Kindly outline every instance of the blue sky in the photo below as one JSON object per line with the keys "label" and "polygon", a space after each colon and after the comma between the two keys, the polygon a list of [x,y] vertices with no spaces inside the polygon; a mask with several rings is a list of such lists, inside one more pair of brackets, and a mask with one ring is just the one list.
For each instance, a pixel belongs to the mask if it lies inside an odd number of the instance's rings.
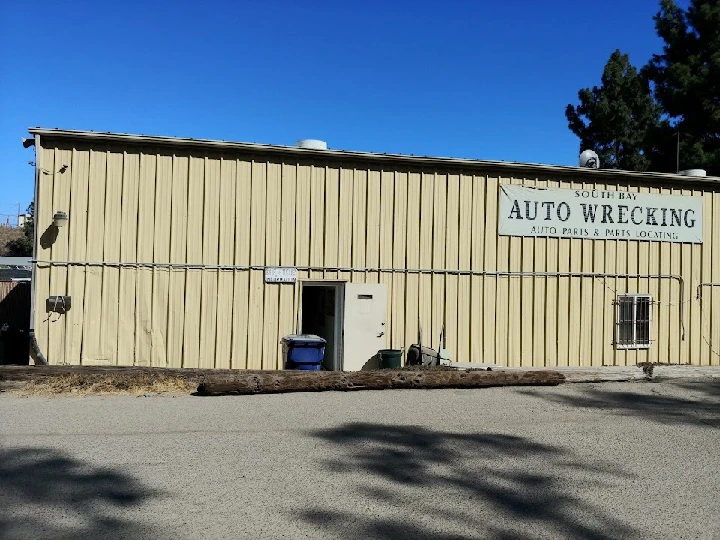
{"label": "blue sky", "polygon": [[33,189],[32,150],[23,149],[20,140],[30,126],[36,126],[230,140],[292,145],[300,138],[322,138],[338,149],[575,165],[579,142],[568,129],[563,110],[569,102],[576,103],[578,89],[598,84],[603,67],[614,48],[629,53],[633,64],[642,66],[662,46],[651,20],[658,8],[657,0],[609,0],[597,2],[514,0],[377,1],[178,1],[126,0],[122,2],[9,0],[0,2],[0,214],[13,214],[31,201]]}

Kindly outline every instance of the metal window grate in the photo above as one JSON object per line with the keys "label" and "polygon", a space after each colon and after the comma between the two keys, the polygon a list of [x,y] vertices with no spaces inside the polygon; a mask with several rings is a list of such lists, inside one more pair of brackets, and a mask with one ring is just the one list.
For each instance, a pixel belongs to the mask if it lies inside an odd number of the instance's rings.
{"label": "metal window grate", "polygon": [[629,295],[618,295],[616,305],[616,333],[615,344],[617,349],[645,349],[650,347],[652,312],[652,296],[643,294],[631,294]]}

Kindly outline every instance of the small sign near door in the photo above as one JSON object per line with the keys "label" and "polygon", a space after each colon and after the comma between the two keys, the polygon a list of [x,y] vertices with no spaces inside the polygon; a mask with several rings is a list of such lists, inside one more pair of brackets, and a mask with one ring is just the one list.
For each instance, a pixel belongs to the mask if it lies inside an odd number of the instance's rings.
{"label": "small sign near door", "polygon": [[265,267],[265,283],[295,283],[297,280],[297,269],[294,267]]}

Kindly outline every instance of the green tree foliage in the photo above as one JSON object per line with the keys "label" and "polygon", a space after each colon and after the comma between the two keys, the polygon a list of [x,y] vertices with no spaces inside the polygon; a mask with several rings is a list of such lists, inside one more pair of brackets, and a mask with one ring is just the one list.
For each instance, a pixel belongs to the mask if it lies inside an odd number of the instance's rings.
{"label": "green tree foliage", "polygon": [[7,243],[5,247],[6,256],[21,257],[29,257],[33,255],[34,229],[34,201],[28,207],[26,212],[28,216],[23,226],[23,235]]}
{"label": "green tree foliage", "polygon": [[672,0],[661,0],[659,13],[654,17],[657,34],[664,42],[663,52],[653,56],[649,63],[638,72],[629,62],[627,56],[615,50],[604,69],[601,86],[579,91],[579,106],[568,105],[566,111],[569,127],[580,139],[580,150],[593,149],[600,155],[602,167],[665,172],[676,172],[678,132],[680,143],[680,168],[705,168],[710,175],[720,176],[720,0],[691,0],[687,9],[682,9]]}
{"label": "green tree foliage", "polygon": [[644,153],[646,143],[645,133],[659,124],[659,109],[653,101],[647,81],[630,62],[628,55],[616,50],[612,54],[605,66],[600,87],[586,88],[579,91],[578,95],[580,102],[578,106],[568,105],[566,109],[566,115],[570,129],[580,138],[580,150],[591,149],[598,153],[602,168],[613,168],[635,170],[647,170],[650,164],[649,158]]}
{"label": "green tree foliage", "polygon": [[657,34],[665,43],[662,54],[654,55],[644,71],[653,83],[655,97],[668,119],[665,128],[655,135],[654,144],[660,153],[673,156],[671,168],[666,162],[659,163],[659,169],[675,171],[675,152],[668,152],[668,137],[671,142],[669,146],[673,149],[676,142],[672,137],[673,133],[680,132],[680,168],[704,168],[712,175],[720,175],[720,2],[716,0],[692,0],[687,10],[683,10],[672,0],[661,0],[659,13],[654,17]]}

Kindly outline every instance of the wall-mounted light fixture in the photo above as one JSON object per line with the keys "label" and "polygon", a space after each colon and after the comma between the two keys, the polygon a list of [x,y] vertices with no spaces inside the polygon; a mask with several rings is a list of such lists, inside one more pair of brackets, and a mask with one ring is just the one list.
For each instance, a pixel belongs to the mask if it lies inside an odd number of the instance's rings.
{"label": "wall-mounted light fixture", "polygon": [[67,212],[59,211],[54,214],[53,219],[53,225],[59,228],[65,226],[68,221],[68,217]]}

